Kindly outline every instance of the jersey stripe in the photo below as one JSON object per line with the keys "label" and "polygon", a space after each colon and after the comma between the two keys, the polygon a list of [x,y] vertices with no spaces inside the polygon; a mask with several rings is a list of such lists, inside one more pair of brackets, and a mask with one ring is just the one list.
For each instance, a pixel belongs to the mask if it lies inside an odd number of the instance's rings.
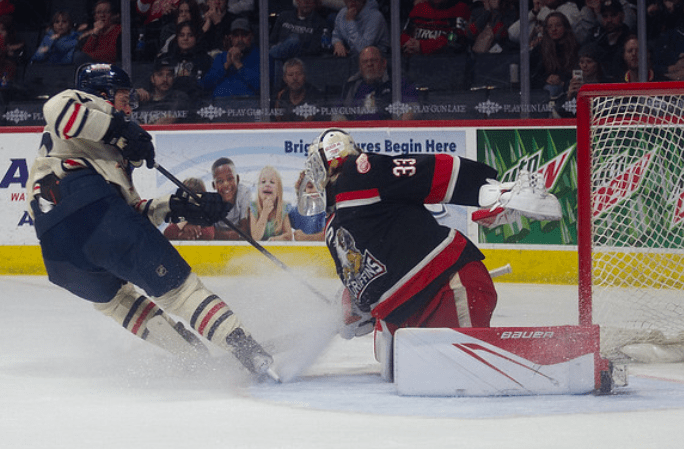
{"label": "jersey stripe", "polygon": [[74,138],[79,136],[85,126],[86,122],[87,122],[89,113],[89,109],[85,108],[83,108],[83,116],[80,121],[80,123],[77,129],[71,136],[71,138]]}
{"label": "jersey stripe", "polygon": [[377,203],[381,201],[380,195],[378,189],[370,189],[366,190],[346,192],[336,195],[336,207],[341,208],[361,206]]}
{"label": "jersey stripe", "polygon": [[55,122],[55,127],[54,125],[55,133],[59,136],[57,137],[63,138],[61,130],[61,124],[65,116],[69,110],[72,104],[76,102],[73,98],[67,101],[67,102],[60,112]]}
{"label": "jersey stripe", "polygon": [[435,168],[430,191],[425,200],[426,203],[432,203],[449,202],[453,194],[460,167],[460,158],[447,155],[439,154],[435,156]]}
{"label": "jersey stripe", "polygon": [[69,133],[77,119],[81,108],[81,103],[74,103],[74,110],[69,117],[67,123],[64,128],[62,134],[64,139],[68,139],[72,137]]}

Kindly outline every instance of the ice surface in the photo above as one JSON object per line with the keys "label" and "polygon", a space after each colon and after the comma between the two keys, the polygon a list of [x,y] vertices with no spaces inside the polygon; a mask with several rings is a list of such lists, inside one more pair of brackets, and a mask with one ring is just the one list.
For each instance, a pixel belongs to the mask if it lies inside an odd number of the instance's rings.
{"label": "ice surface", "polygon": [[[372,352],[372,337],[364,337],[347,341],[331,335],[335,312],[291,277],[277,274],[257,277],[204,277],[205,284],[231,304],[256,337],[276,353],[276,366],[290,381],[284,384],[255,384],[231,358],[214,351],[215,359],[208,365],[191,368],[127,333],[83,301],[49,284],[44,277],[0,277],[0,448],[389,448],[681,448],[684,435],[684,364],[631,366],[630,385],[611,396],[552,396],[496,398],[429,398],[397,396],[392,384],[382,382]],[[499,299],[493,326],[576,324],[576,287],[497,283]],[[338,284],[331,280],[318,280],[315,285],[329,297],[334,297]],[[320,357],[308,368],[312,355],[322,351]]]}

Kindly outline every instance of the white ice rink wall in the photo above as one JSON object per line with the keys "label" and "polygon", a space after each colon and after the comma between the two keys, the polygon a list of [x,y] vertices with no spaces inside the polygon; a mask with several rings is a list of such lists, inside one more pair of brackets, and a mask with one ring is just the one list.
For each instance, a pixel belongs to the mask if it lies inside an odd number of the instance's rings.
{"label": "white ice rink wall", "polygon": [[[558,194],[564,207],[564,221],[554,225],[526,222],[492,231],[480,229],[468,219],[471,211],[460,207],[450,207],[437,215],[444,223],[465,233],[483,249],[489,269],[511,263],[514,272],[501,281],[565,283],[575,283],[577,278],[577,259],[575,241],[573,188],[576,188],[576,170],[574,121],[529,120],[525,121],[439,122],[388,122],[368,124],[333,123],[351,131],[356,141],[365,151],[389,154],[443,153],[480,160],[498,168],[501,178],[513,178],[519,168],[544,171],[551,191]],[[211,165],[218,157],[230,157],[235,163],[241,182],[253,190],[259,171],[266,165],[276,166],[283,179],[285,202],[296,204],[294,184],[303,165],[308,144],[327,126],[300,124],[187,125],[146,127],[154,137],[158,162],[178,178],[199,177],[211,191]],[[43,274],[44,270],[32,222],[27,212],[26,181],[30,167],[40,145],[42,129],[34,127],[0,128],[0,197],[3,211],[0,215],[0,274]],[[173,241],[199,274],[248,274],[271,268],[271,263],[246,242],[209,241],[200,243]],[[323,243],[282,242],[278,244],[263,242],[264,246],[289,266],[305,268],[323,276],[334,276],[334,268]],[[158,172],[142,168],[134,171],[135,184],[143,197],[152,197],[175,191],[175,186]]]}

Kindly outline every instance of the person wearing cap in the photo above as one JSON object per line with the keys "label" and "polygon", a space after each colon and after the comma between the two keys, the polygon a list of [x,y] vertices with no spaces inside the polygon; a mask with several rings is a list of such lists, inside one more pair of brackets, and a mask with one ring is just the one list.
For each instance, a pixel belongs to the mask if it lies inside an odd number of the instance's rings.
{"label": "person wearing cap", "polygon": [[151,91],[142,88],[136,89],[141,106],[133,112],[133,116],[139,123],[154,124],[170,124],[188,119],[190,100],[186,93],[173,88],[175,76],[173,62],[168,58],[160,58],[155,61],[153,71],[150,77]]}
{"label": "person wearing cap", "polygon": [[604,68],[607,77],[612,80],[618,80],[622,73],[622,49],[628,37],[632,34],[628,25],[624,24],[624,8],[619,0],[603,0],[601,4],[600,15],[601,13],[601,25],[595,29],[592,38],[588,41],[596,44],[601,49]]}
{"label": "person wearing cap", "polygon": [[[590,42],[594,38],[593,33],[601,24],[601,10],[604,0],[586,0],[584,5],[580,11],[580,20],[575,29],[575,33],[580,44],[583,45]],[[636,31],[636,8],[627,0],[618,0],[623,8],[624,22],[632,31]]]}
{"label": "person wearing cap", "polygon": [[579,53],[579,69],[582,73],[580,77],[573,70],[573,76],[569,83],[567,94],[569,100],[576,98],[578,91],[583,84],[591,84],[607,82],[601,64],[601,51],[596,44],[590,43],[580,48]]}
{"label": "person wearing cap", "polygon": [[248,20],[244,18],[238,18],[232,22],[230,32],[224,37],[224,46],[226,50],[216,55],[209,71],[199,82],[203,88],[213,92],[212,98],[238,96],[257,96],[260,91],[260,58],[258,48],[253,45],[254,36]]}

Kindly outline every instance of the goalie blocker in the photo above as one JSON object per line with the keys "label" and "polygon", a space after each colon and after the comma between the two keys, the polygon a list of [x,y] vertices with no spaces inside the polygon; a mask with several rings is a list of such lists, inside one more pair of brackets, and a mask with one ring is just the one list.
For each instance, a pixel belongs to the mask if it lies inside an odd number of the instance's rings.
{"label": "goalie blocker", "polygon": [[623,386],[627,384],[625,367],[616,368],[599,356],[599,326],[556,326],[552,327],[522,327],[438,329],[414,328],[399,329],[394,335],[393,354],[393,374],[398,393],[402,395],[441,396],[487,396],[608,393],[616,386]]}

